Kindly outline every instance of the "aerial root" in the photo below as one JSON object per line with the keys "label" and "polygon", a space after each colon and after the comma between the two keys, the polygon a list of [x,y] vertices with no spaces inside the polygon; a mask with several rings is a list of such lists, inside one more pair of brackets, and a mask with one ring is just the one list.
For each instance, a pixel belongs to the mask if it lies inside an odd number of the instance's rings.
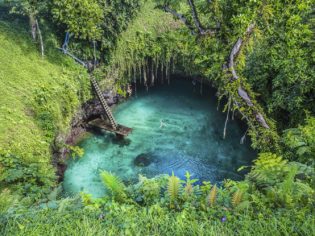
{"label": "aerial root", "polygon": [[226,131],[229,118],[229,115],[231,107],[231,97],[229,97],[228,104],[227,116],[226,117],[224,129],[223,134],[223,139],[225,139],[226,135]]}

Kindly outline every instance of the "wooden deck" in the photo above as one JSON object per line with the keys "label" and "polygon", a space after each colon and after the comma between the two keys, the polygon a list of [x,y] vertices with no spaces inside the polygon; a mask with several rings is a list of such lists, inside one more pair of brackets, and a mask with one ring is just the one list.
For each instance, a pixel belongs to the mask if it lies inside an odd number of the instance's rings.
{"label": "wooden deck", "polygon": [[102,119],[97,119],[90,121],[88,124],[92,126],[99,127],[97,128],[103,129],[107,131],[112,132],[119,136],[125,137],[129,135],[132,131],[132,128],[129,128],[122,125],[117,124],[117,128],[116,130],[112,127],[113,126],[104,120]]}

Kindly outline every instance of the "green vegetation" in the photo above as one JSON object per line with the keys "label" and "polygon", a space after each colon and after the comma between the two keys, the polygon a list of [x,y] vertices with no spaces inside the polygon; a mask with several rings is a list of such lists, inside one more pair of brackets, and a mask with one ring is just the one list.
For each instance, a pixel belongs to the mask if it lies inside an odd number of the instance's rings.
{"label": "green vegetation", "polygon": [[52,156],[51,147],[57,135],[64,135],[69,129],[69,123],[82,102],[89,97],[89,87],[88,78],[85,72],[71,61],[57,53],[49,55],[45,61],[41,59],[35,45],[31,41],[25,29],[15,24],[0,21],[0,42],[2,46],[0,50],[0,91],[1,95],[0,102],[0,175],[2,189],[7,188],[33,199],[37,199],[50,192],[51,187],[55,186],[55,170],[52,164]]}
{"label": "green vegetation", "polygon": [[[31,209],[17,208],[9,212],[1,221],[6,227],[1,228],[0,233],[7,235],[46,235],[48,231],[60,235],[179,235],[314,235],[314,220],[311,209],[314,191],[300,186],[294,186],[298,181],[288,185],[287,181],[293,176],[291,170],[296,167],[285,165],[291,171],[279,170],[277,175],[271,174],[270,179],[275,178],[284,185],[278,200],[273,194],[263,194],[258,190],[258,186],[248,179],[243,182],[226,181],[223,187],[212,186],[209,182],[204,182],[201,186],[195,185],[189,188],[191,182],[189,173],[186,174],[186,179],[182,184],[176,176],[162,176],[151,179],[140,176],[138,183],[127,187],[123,186],[118,178],[107,172],[101,174],[105,185],[115,197],[107,196],[100,199],[94,199],[85,193],[81,197],[61,199],[56,193],[49,201]],[[272,155],[266,154],[259,157],[259,162],[264,162],[273,159]],[[265,172],[259,167],[255,167],[255,174],[263,174]],[[266,188],[274,185],[270,184],[265,184]],[[296,195],[300,190],[302,195]]]}
{"label": "green vegetation", "polygon": [[[176,235],[314,235],[315,138],[314,15],[314,1],[308,0],[285,1],[281,0],[251,1],[218,0],[208,1],[203,0],[109,1],[94,0],[66,1],[25,1],[0,3],[0,64],[0,235],[11,235]],[[158,77],[165,83],[173,72],[182,73],[209,81],[217,88],[219,100],[225,102],[223,110],[229,115],[235,113],[246,121],[253,146],[259,153],[252,167],[241,167],[251,169],[244,181],[226,180],[222,186],[207,182],[200,184],[187,173],[184,181],[175,176],[161,176],[150,180],[140,175],[139,182],[133,185],[125,185],[114,174],[103,171],[100,176],[109,194],[97,200],[85,192],[74,198],[64,198],[57,184],[51,149],[65,146],[63,138],[69,130],[70,122],[81,103],[91,97],[87,72],[56,50],[62,43],[65,30],[73,34],[69,49],[86,61],[94,61],[93,40],[96,46],[95,53],[99,66],[93,73],[103,85],[115,85],[118,92],[124,94],[126,85],[132,83],[140,83],[147,87],[153,86]],[[27,32],[29,26],[22,23],[26,18],[30,21],[33,42]],[[45,45],[45,58],[40,57],[38,45]],[[36,42],[39,33],[39,23],[42,27],[43,42]],[[9,6],[13,12],[23,15],[7,15]]]}
{"label": "green vegetation", "polygon": [[188,209],[178,212],[169,211],[157,205],[155,205],[148,209],[134,206],[128,206],[115,203],[108,205],[106,211],[99,211],[79,208],[73,204],[68,203],[65,209],[57,210],[39,210],[30,212],[26,215],[20,214],[9,222],[6,229],[2,228],[0,232],[5,235],[50,235],[48,232],[60,235],[163,235],[250,235],[276,235],[314,235],[314,229],[311,228],[314,221],[311,219],[302,215],[297,216],[295,209],[290,212],[280,212],[276,215],[260,214],[257,219],[253,219],[245,213],[233,215],[227,218],[226,222],[222,222],[220,216],[214,216],[212,212],[197,212],[193,209]]}
{"label": "green vegetation", "polygon": [[168,80],[171,73],[171,66],[174,70],[174,65],[171,65],[177,53],[183,51],[183,46],[179,45],[184,43],[185,38],[180,39],[180,35],[176,30],[182,26],[169,15],[155,9],[154,3],[150,1],[143,5],[139,14],[129,25],[128,29],[121,34],[118,40],[117,45],[113,51],[112,49],[110,63],[103,68],[100,68],[105,77],[117,80],[119,84],[124,84],[132,82],[137,82],[137,78],[139,78],[139,83],[148,86],[152,86],[158,78],[156,77],[161,76],[161,80]]}
{"label": "green vegetation", "polygon": [[93,41],[97,43],[98,49],[97,57],[101,60],[109,60],[110,56],[107,52],[114,48],[119,35],[122,31],[126,29],[128,24],[133,18],[139,8],[140,4],[140,0],[117,0],[113,1],[101,0],[79,0],[53,0],[50,11],[53,16],[53,21],[60,27],[69,32],[74,36],[75,42],[71,49],[75,51],[76,54],[85,59],[91,59],[93,52],[92,48],[88,44]]}

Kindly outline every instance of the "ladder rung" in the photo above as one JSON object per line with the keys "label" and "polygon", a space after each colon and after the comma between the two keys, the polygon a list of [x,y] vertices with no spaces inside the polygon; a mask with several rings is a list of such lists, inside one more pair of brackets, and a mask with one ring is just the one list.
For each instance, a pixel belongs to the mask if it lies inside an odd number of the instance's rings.
{"label": "ladder rung", "polygon": [[113,128],[116,129],[117,129],[117,125],[114,119],[110,109],[109,108],[105,99],[103,96],[101,91],[96,81],[93,77],[91,77],[91,81],[98,97],[102,105],[102,106],[105,111],[106,115],[110,121]]}

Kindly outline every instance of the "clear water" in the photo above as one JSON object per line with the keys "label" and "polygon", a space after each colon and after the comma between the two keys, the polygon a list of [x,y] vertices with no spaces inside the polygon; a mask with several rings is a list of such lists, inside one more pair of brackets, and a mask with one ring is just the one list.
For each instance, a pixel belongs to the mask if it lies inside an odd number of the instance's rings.
{"label": "clear water", "polygon": [[[83,191],[91,194],[95,197],[104,196],[105,190],[99,177],[100,170],[111,171],[127,182],[137,181],[139,173],[148,177],[153,177],[159,174],[169,174],[173,172],[183,179],[186,171],[190,172],[194,178],[218,183],[227,178],[238,180],[244,176],[236,171],[241,166],[250,164],[255,154],[249,147],[249,143],[241,145],[240,140],[246,128],[236,121],[229,121],[226,139],[222,139],[225,116],[221,111],[217,111],[217,101],[214,90],[204,88],[201,96],[199,86],[193,86],[192,81],[176,80],[169,85],[157,86],[147,91],[139,92],[137,96],[117,106],[114,111],[114,115],[119,123],[134,129],[132,133],[124,140],[118,140],[113,134],[105,132],[91,135],[84,140],[80,145],[86,152],[81,159],[70,161],[64,177],[64,189],[69,194],[77,193]],[[150,162],[148,166],[135,166],[135,158],[143,153]]]}

